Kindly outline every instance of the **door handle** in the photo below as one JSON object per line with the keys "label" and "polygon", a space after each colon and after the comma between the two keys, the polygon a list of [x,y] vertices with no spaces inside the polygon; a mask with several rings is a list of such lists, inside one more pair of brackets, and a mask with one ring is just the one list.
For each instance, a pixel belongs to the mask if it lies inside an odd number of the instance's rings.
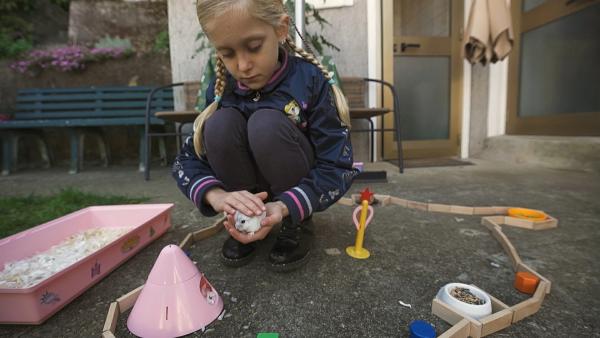
{"label": "door handle", "polygon": [[402,52],[406,51],[407,48],[420,48],[421,45],[417,43],[408,43],[402,42],[400,47],[401,51]]}

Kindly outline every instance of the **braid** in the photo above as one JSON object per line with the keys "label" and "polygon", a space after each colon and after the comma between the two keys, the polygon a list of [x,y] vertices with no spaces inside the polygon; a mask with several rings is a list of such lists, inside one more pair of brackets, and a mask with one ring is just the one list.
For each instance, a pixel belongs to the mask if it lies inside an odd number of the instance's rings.
{"label": "braid", "polygon": [[331,84],[334,95],[338,115],[343,124],[349,128],[351,127],[349,112],[349,108],[346,99],[341,90],[335,83],[332,79],[332,76],[328,70],[317,60],[313,54],[306,51],[302,48],[298,47],[289,35],[286,39],[287,45],[293,50],[304,58],[304,59],[313,64],[322,72],[324,76],[329,82]]}
{"label": "braid", "polygon": [[203,126],[207,119],[210,118],[217,109],[225,88],[226,82],[226,69],[221,59],[217,57],[215,71],[216,75],[216,79],[214,92],[215,96],[214,101],[202,111],[194,121],[193,129],[194,131],[193,136],[194,148],[197,155],[200,156],[203,150]]}
{"label": "braid", "polygon": [[327,80],[331,80],[331,75],[330,75],[328,70],[319,62],[313,54],[308,52],[302,48],[298,47],[290,36],[286,37],[286,42],[291,49],[300,55],[306,60],[318,67],[321,71]]}

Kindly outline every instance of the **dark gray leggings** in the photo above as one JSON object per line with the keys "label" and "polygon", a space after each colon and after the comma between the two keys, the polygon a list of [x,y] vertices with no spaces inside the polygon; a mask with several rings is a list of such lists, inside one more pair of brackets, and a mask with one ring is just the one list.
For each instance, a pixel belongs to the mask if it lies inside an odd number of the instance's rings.
{"label": "dark gray leggings", "polygon": [[304,134],[281,112],[276,110],[266,109],[255,111],[248,120],[237,110],[233,108],[223,108],[216,111],[206,122],[204,128],[204,142],[208,160],[218,179],[226,185],[228,191],[247,190],[252,192],[267,191],[271,195],[277,195],[297,185],[300,179],[307,175],[314,163],[314,152],[310,143]]}

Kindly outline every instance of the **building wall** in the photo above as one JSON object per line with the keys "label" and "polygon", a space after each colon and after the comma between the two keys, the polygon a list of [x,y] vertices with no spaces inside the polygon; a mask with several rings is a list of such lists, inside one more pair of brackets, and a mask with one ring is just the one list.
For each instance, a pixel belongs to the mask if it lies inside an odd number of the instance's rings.
{"label": "building wall", "polygon": [[[325,37],[340,49],[340,51],[328,50],[324,52],[332,56],[337,65],[341,77],[350,76],[367,77],[368,73],[367,38],[367,0],[355,0],[352,6],[319,9],[319,13],[332,25],[327,25],[321,33]],[[320,28],[316,25],[308,25],[307,30],[311,32],[317,32]]]}
{"label": "building wall", "polygon": [[487,126],[488,122],[489,80],[489,67],[478,64],[472,66],[471,77],[471,105],[469,131],[469,158],[482,152],[484,148],[484,143],[487,136],[488,130]]}

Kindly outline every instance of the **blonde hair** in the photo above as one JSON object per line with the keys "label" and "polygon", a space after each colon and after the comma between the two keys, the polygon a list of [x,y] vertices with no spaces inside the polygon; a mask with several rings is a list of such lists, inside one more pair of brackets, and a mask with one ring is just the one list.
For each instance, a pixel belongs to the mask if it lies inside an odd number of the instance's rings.
{"label": "blonde hair", "polygon": [[[205,28],[210,20],[231,9],[244,9],[253,17],[267,23],[276,28],[279,26],[281,17],[287,14],[281,0],[197,0],[197,14],[201,26]],[[206,121],[217,109],[225,88],[226,80],[226,69],[224,64],[221,59],[217,57],[215,73],[216,73],[216,81],[214,90],[215,100],[203,110],[194,121],[194,133],[193,138],[195,151],[198,156],[202,153],[203,147],[202,141],[203,135],[203,126]],[[329,72],[317,59],[313,54],[297,46],[288,34],[285,41],[289,48],[297,53],[307,61],[318,67],[330,84],[335,98],[335,102],[339,117],[343,125],[350,127],[349,109],[346,99]]]}

